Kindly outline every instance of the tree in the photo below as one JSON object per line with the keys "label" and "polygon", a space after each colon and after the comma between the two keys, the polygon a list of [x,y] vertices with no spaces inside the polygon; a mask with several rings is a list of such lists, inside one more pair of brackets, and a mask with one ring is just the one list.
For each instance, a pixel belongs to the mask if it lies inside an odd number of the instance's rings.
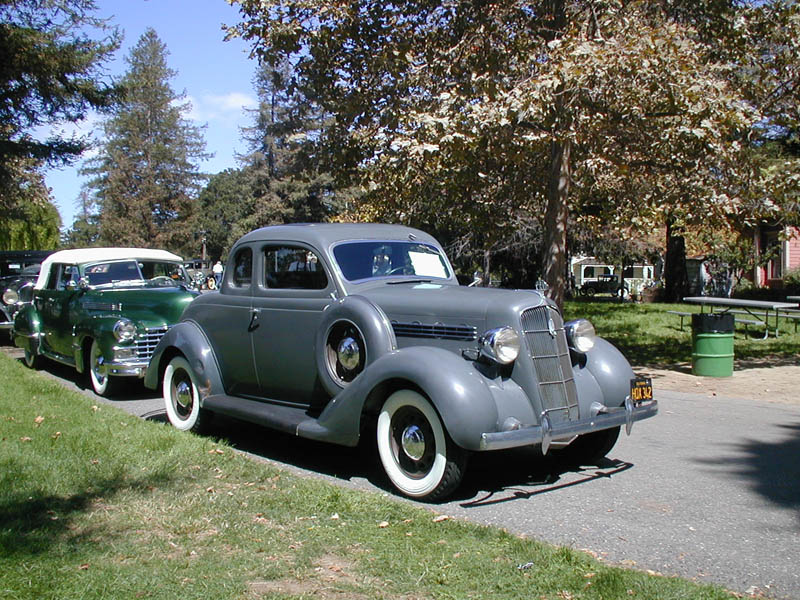
{"label": "tree", "polygon": [[95,200],[100,208],[100,242],[104,244],[160,247],[180,252],[191,251],[193,236],[193,215],[202,177],[196,163],[205,157],[202,131],[181,116],[189,107],[170,87],[169,80],[176,74],[166,64],[167,49],[153,29],[147,29],[125,60],[130,67],[121,81],[124,91],[123,97],[103,126],[105,137],[98,156],[87,164],[84,172],[93,176],[88,186],[95,192]]}
{"label": "tree", "polygon": [[55,249],[59,246],[59,229],[61,225],[61,219],[57,209],[50,201],[48,188],[44,184],[43,176],[32,159],[12,159],[5,165],[18,184],[11,199],[18,208],[0,220],[0,250]]}
{"label": "tree", "polygon": [[83,189],[80,194],[76,204],[80,210],[71,227],[62,237],[62,245],[68,248],[81,248],[94,246],[98,243],[100,231],[99,230],[99,223],[100,217],[96,210],[97,208],[88,191],[89,190]]}
{"label": "tree", "polygon": [[[0,99],[0,208],[5,214],[18,217],[31,214],[27,202],[44,202],[43,195],[30,196],[24,192],[30,182],[23,173],[31,173],[45,164],[57,164],[71,162],[84,150],[86,142],[76,137],[68,138],[54,134],[46,140],[34,138],[36,128],[65,121],[77,122],[91,109],[105,109],[114,101],[115,85],[104,80],[103,65],[119,46],[119,34],[104,22],[92,16],[95,6],[93,0],[0,0]],[[87,31],[97,32],[105,37],[99,40],[91,40]]]}
{"label": "tree", "polygon": [[[365,203],[359,216],[391,218],[435,228],[476,232],[485,252],[504,246],[522,224],[536,220],[544,236],[541,267],[556,303],[562,301],[566,280],[567,228],[571,218],[597,230],[650,232],[670,220],[678,224],[721,222],[744,211],[761,211],[766,198],[764,173],[749,151],[748,136],[761,116],[742,90],[739,69],[755,43],[750,35],[765,18],[754,6],[731,1],[598,2],[587,0],[510,1],[487,4],[458,1],[445,4],[419,1],[390,4],[368,2],[334,3],[324,0],[237,0],[244,20],[228,32],[250,40],[257,55],[269,65],[291,59],[295,86],[336,118],[316,142],[340,175],[363,186]],[[793,9],[777,1],[761,3],[781,15]],[[780,18],[790,36],[798,23]]]}

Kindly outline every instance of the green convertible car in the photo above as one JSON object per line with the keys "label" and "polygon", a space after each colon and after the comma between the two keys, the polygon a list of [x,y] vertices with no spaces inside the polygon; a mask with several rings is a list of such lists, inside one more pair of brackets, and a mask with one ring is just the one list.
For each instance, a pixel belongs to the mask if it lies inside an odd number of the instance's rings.
{"label": "green convertible car", "polygon": [[166,251],[134,248],[93,248],[60,251],[51,255],[43,262],[39,277],[15,317],[12,334],[15,344],[24,350],[25,364],[34,369],[42,356],[74,367],[80,372],[87,372],[94,391],[100,395],[110,396],[124,377],[143,377],[155,347],[171,325],[178,321],[185,308],[198,293],[190,289],[191,281],[184,268],[181,257]]}

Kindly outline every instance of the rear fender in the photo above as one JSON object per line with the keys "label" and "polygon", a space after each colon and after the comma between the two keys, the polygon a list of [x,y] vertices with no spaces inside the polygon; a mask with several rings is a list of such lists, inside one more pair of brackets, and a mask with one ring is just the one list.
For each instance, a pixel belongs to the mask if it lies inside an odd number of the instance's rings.
{"label": "rear fender", "polygon": [[155,390],[159,389],[162,382],[165,369],[171,360],[177,355],[184,356],[192,368],[197,380],[201,401],[207,396],[217,394],[224,394],[224,389],[218,363],[208,340],[200,328],[192,321],[183,321],[170,328],[160,341],[155,350],[147,369],[144,380],[145,386]]}

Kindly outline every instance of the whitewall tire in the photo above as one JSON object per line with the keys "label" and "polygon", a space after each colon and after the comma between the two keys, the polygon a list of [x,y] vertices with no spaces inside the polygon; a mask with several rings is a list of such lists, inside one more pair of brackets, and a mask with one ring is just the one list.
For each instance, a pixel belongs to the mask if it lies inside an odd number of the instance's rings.
{"label": "whitewall tire", "polygon": [[102,371],[102,366],[104,357],[97,341],[93,340],[90,348],[89,365],[89,374],[92,387],[95,393],[100,396],[107,396],[111,393],[112,385],[112,380],[110,376]]}
{"label": "whitewall tire", "polygon": [[410,497],[430,501],[440,500],[456,489],[462,479],[466,464],[466,452],[452,442],[443,427],[437,411],[425,397],[413,390],[400,390],[389,396],[379,413],[376,430],[378,452],[384,470],[391,483],[403,494]]}
{"label": "whitewall tire", "polygon": [[162,387],[163,396],[167,416],[171,424],[179,430],[199,433],[204,425],[205,415],[200,406],[200,397],[198,387],[193,373],[187,360],[181,356],[176,356],[170,362],[165,370]]}

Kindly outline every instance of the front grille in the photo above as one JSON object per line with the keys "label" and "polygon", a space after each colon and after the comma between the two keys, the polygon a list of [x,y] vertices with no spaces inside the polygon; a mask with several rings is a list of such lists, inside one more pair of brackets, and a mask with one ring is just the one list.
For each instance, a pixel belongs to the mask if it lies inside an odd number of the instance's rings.
{"label": "front grille", "polygon": [[165,325],[164,327],[152,328],[146,329],[144,333],[136,337],[135,345],[138,358],[148,360],[152,357],[154,351],[157,345],[168,329]]}
{"label": "front grille", "polygon": [[445,325],[440,323],[432,324],[410,323],[404,323],[392,322],[392,326],[395,334],[398,337],[436,338],[440,339],[464,341],[473,341],[477,339],[477,328],[464,325]]}
{"label": "front grille", "polygon": [[553,423],[578,419],[579,415],[576,387],[562,317],[557,310],[549,306],[541,306],[523,311],[521,318],[522,327],[538,381],[543,410],[548,413]]}

